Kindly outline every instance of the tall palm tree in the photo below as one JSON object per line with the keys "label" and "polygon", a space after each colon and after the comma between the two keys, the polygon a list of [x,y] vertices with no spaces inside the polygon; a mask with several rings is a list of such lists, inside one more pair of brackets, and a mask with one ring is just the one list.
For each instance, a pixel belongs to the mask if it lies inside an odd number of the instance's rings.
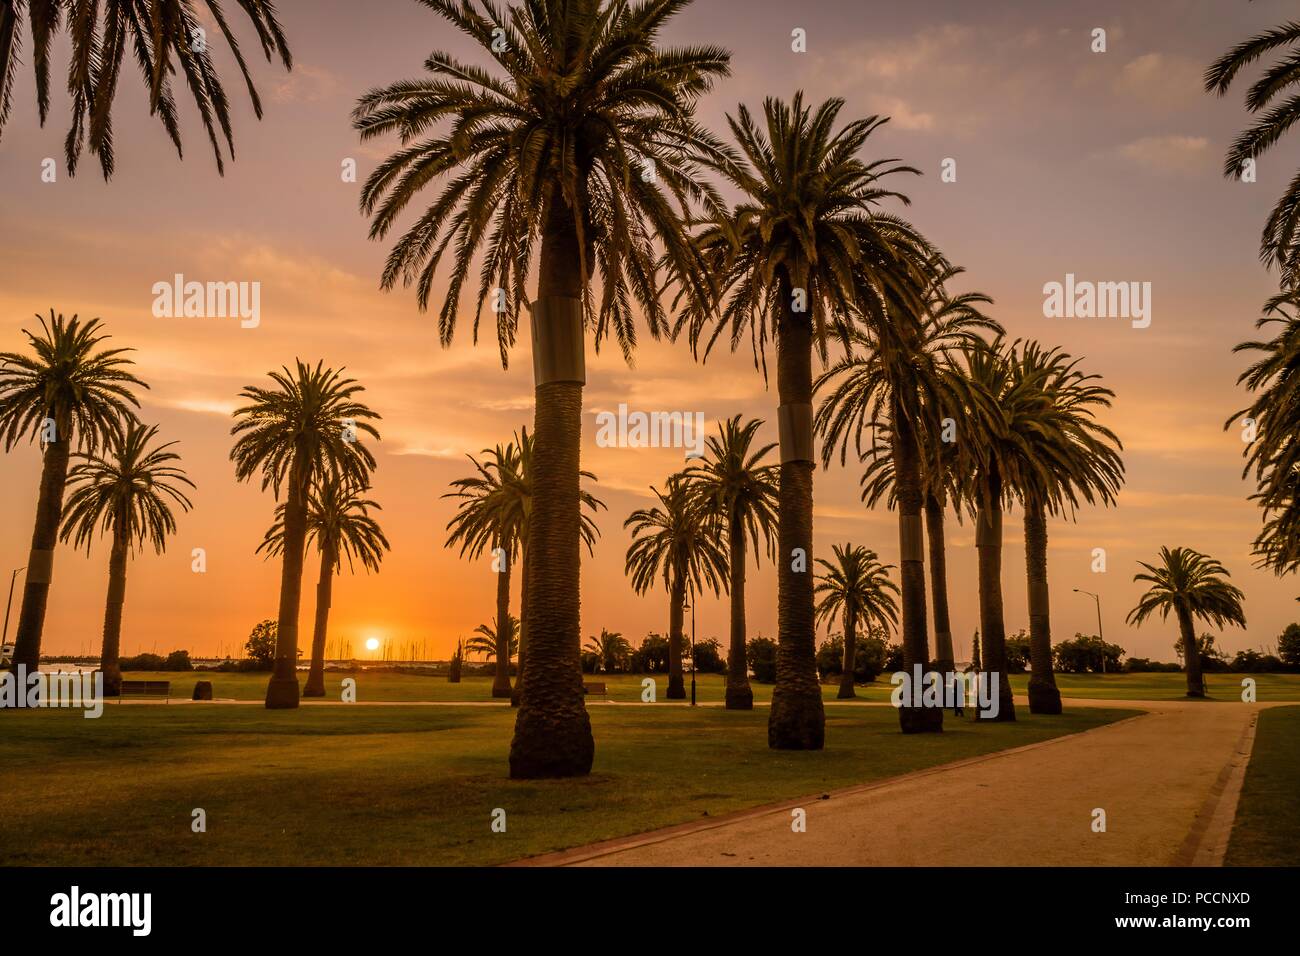
{"label": "tall palm tree", "polygon": [[[824,437],[823,462],[829,464],[837,447],[843,465],[851,439],[860,458],[870,461],[863,479],[863,500],[871,505],[887,493],[898,509],[904,666],[908,673],[932,668],[928,645],[925,584],[925,542],[921,518],[929,499],[934,499],[930,524],[931,559],[936,609],[936,658],[945,663],[952,655],[946,596],[946,570],[942,529],[943,505],[952,477],[969,469],[974,444],[949,434],[949,423],[967,423],[968,384],[948,358],[953,351],[980,342],[981,331],[995,331],[998,326],[975,308],[988,298],[972,292],[968,300],[954,300],[943,288],[943,280],[960,273],[934,253],[919,305],[887,290],[876,306],[890,321],[863,322],[849,331],[847,354],[818,379],[816,390],[830,389],[818,410],[817,429]],[[906,733],[942,731],[943,709],[907,705],[899,708],[900,729]],[[871,445],[863,445],[863,434],[871,434]]]}
{"label": "tall palm tree", "polygon": [[496,623],[479,625],[465,644],[465,652],[478,654],[485,658],[491,658],[498,662],[503,660],[507,662],[518,652],[519,620],[508,613],[504,618],[505,626],[501,627]]}
{"label": "tall palm tree", "polygon": [[276,656],[265,703],[269,709],[297,708],[300,699],[296,673],[301,582],[308,529],[308,503],[311,492],[329,477],[366,488],[376,461],[361,439],[363,433],[379,440],[379,434],[371,422],[381,417],[355,398],[365,387],[319,361],[315,367],[296,359],[295,369],[268,373],[275,387],[246,386],[239,394],[249,403],[235,410],[231,435],[237,437],[230,454],[239,481],[245,481],[260,472],[262,489],[271,488],[277,500],[284,491],[282,563]]}
{"label": "tall palm tree", "polygon": [[832,98],[813,110],[797,92],[790,104],[771,97],[764,101],[762,128],[744,105],[728,121],[740,152],[719,166],[719,171],[743,196],[733,210],[718,209],[696,237],[696,244],[714,272],[725,300],[720,309],[687,300],[678,318],[677,329],[688,328],[695,349],[704,341],[706,356],[725,331],[734,350],[748,335],[757,365],[766,377],[766,343],[775,338],[780,444],[777,676],[769,719],[769,746],[784,749],[820,749],[824,743],[824,713],[816,666],[812,536],[814,447],[812,421],[812,364],[815,350],[825,362],[827,334],[835,329],[843,340],[860,308],[869,311],[869,321],[886,321],[876,304],[883,296],[899,296],[922,311],[922,278],[931,252],[923,239],[903,220],[880,213],[877,207],[888,198],[907,199],[882,187],[882,179],[896,172],[916,172],[887,159],[867,163],[857,156],[885,119],[873,116],[834,128],[844,101]]}
{"label": "tall palm tree", "polygon": [[[74,176],[84,147],[98,157],[105,180],[113,174],[115,154],[111,113],[124,59],[129,49],[148,89],[150,113],[158,117],[179,156],[183,155],[177,106],[171,82],[178,72],[183,75],[216,157],[219,172],[225,172],[221,138],[233,160],[234,148],[229,102],[211,54],[200,9],[217,26],[241,72],[257,119],[262,118],[262,106],[241,50],[219,0],[100,0],[93,4],[67,0],[26,0],[31,37],[39,118],[43,127],[49,113],[49,53],[52,39],[64,30],[71,45],[67,82],[72,108],[71,127],[64,143],[69,174]],[[8,116],[21,50],[21,23],[25,0],[0,0],[0,136]],[[288,70],[293,62],[272,0],[234,0],[251,22],[268,63],[276,53]]]}
{"label": "tall palm tree", "polygon": [[133,552],[149,543],[159,555],[165,550],[166,538],[177,531],[173,505],[187,512],[192,505],[181,485],[195,486],[177,463],[181,457],[168,449],[176,443],[154,444],[158,428],[129,421],[122,433],[110,433],[102,453],[76,453],[78,463],[69,471],[69,495],[64,512],[61,538],[87,550],[98,533],[111,534],[112,538],[100,668],[104,676],[105,694],[119,696],[122,678],[119,662],[123,608],[126,588],[127,561]]}
{"label": "tall palm tree", "polygon": [[706,585],[717,593],[726,577],[727,555],[722,540],[722,528],[716,512],[709,510],[701,498],[692,493],[681,473],[668,479],[665,493],[652,488],[659,501],[659,506],[634,511],[623,524],[632,531],[632,542],[627,551],[625,569],[637,594],[646,594],[661,578],[670,598],[668,699],[685,699],[682,665],[683,621],[687,593],[700,594]]}
{"label": "tall palm tree", "polygon": [[1220,627],[1230,624],[1246,627],[1242,603],[1245,594],[1225,579],[1231,575],[1218,561],[1193,549],[1161,547],[1158,565],[1138,562],[1146,572],[1135,575],[1134,580],[1150,583],[1150,587],[1126,618],[1131,624],[1140,625],[1158,609],[1163,621],[1173,611],[1178,622],[1183,647],[1189,697],[1204,697],[1200,656],[1194,628],[1194,619],[1199,618]]}
{"label": "tall palm tree", "polygon": [[838,699],[855,698],[854,675],[856,664],[856,639],[858,624],[863,623],[869,631],[875,626],[888,634],[897,624],[897,605],[895,596],[900,592],[887,573],[894,566],[881,564],[875,552],[864,547],[847,544],[833,546],[835,563],[817,559],[824,570],[815,591],[822,596],[816,607],[818,623],[832,622],[839,615],[843,614],[844,650],[843,671]]}
{"label": "tall palm tree", "polygon": [[[718,149],[692,116],[696,102],[728,68],[729,53],[715,46],[661,47],[660,30],[690,0],[530,0],[505,8],[485,0],[423,0],[482,49],[494,68],[465,64],[445,53],[433,53],[424,65],[430,76],[370,91],[358,102],[353,118],[363,140],[396,133],[403,145],[374,171],[361,192],[362,209],[372,216],[370,237],[382,240],[424,186],[441,179],[441,193],[392,247],[382,278],[383,288],[415,283],[420,307],[426,308],[437,267],[447,249],[454,246],[450,280],[439,318],[441,340],[450,342],[471,263],[482,252],[477,311],[492,296],[503,365],[525,306],[530,312],[534,363],[536,455],[531,543],[536,557],[526,568],[524,588],[528,611],[523,694],[509,760],[514,778],[562,777],[588,774],[595,751],[580,678],[580,459],[585,327],[593,328],[596,347],[612,331],[626,357],[635,349],[634,309],[639,306],[654,337],[665,331],[666,319],[658,294],[664,269],[702,303],[714,291],[687,237],[688,204],[713,194],[698,181],[697,157]],[[537,244],[537,299],[529,306],[525,287]],[[596,296],[590,282],[598,270],[602,289]],[[432,129],[446,118],[445,132]]]}
{"label": "tall palm tree", "polygon": [[1270,299],[1256,327],[1262,329],[1278,326],[1272,338],[1241,343],[1233,351],[1259,354],[1237,380],[1255,395],[1251,405],[1230,418],[1224,428],[1231,428],[1245,418],[1253,420],[1256,434],[1245,450],[1246,464],[1242,477],[1253,476],[1258,491],[1253,497],[1263,509],[1264,525],[1253,546],[1260,564],[1280,575],[1300,570],[1300,440],[1295,436],[1300,435],[1300,292],[1284,292]]}
{"label": "tall palm tree", "polygon": [[[316,482],[308,495],[306,544],[315,543],[321,558],[318,581],[310,669],[302,693],[303,697],[325,697],[324,660],[332,598],[333,577],[341,570],[342,559],[347,558],[350,571],[354,571],[354,558],[368,571],[377,571],[389,544],[377,520],[368,512],[383,510],[377,503],[363,496],[366,490],[337,475],[327,473]],[[284,555],[286,506],[282,504],[277,509],[277,519],[258,549],[277,556]]]}
{"label": "tall palm tree", "polygon": [[586,647],[587,652],[597,656],[605,673],[614,673],[621,669],[625,669],[632,652],[630,644],[620,632],[611,632],[603,627],[598,637],[589,637]]}
{"label": "tall palm tree", "polygon": [[753,709],[753,694],[749,683],[746,656],[747,635],[745,609],[747,546],[752,542],[757,560],[760,545],[764,546],[770,559],[775,561],[775,533],[779,475],[778,467],[762,462],[776,445],[770,444],[754,449],[754,439],[763,422],[754,418],[742,423],[742,416],[719,423],[718,435],[708,437],[704,459],[690,463],[684,478],[692,492],[701,497],[703,506],[726,520],[730,607],[730,635],[725,703],[726,709]]}
{"label": "tall palm tree", "polygon": [[82,323],[75,314],[69,321],[51,311],[49,321],[39,316],[41,332],[23,329],[32,354],[0,352],[0,435],[7,453],[22,439],[39,440],[43,459],[33,535],[16,634],[13,664],[34,672],[38,666],[55,549],[62,519],[63,501],[71,453],[75,446],[91,453],[121,434],[125,423],[136,420],[132,407],[140,407],[131,388],[147,386],[126,369],[134,363],[125,356],[131,349],[101,347],[108,338],[98,318]]}
{"label": "tall palm tree", "polygon": [[[520,483],[510,479],[521,471],[520,448],[515,441],[482,451],[486,460],[482,463],[468,455],[476,474],[452,481],[453,491],[442,496],[460,499],[456,513],[448,523],[448,548],[460,543],[460,556],[478,560],[486,549],[493,553],[493,567],[497,574],[495,628],[502,630],[502,622],[509,620],[511,570],[518,552],[525,518]],[[496,667],[491,694],[497,698],[507,698],[512,696],[508,655],[496,655]]]}
{"label": "tall palm tree", "polygon": [[1030,634],[1031,671],[1027,694],[1031,713],[1061,714],[1061,696],[1054,679],[1047,570],[1047,519],[1049,515],[1073,515],[1081,500],[1089,504],[1112,504],[1123,481],[1124,467],[1118,452],[1123,445],[1112,431],[1094,420],[1098,410],[1110,407],[1114,392],[1097,384],[1099,377],[1080,372],[1077,361],[1059,349],[1046,349],[1032,340],[1013,350],[1014,376],[1040,392],[1038,409],[1018,432],[1017,441],[1008,451],[1022,458],[1015,469],[1014,492],[1023,504]]}
{"label": "tall palm tree", "polygon": [[[1224,96],[1241,71],[1266,55],[1278,50],[1282,55],[1248,88],[1245,101],[1248,111],[1258,117],[1253,126],[1241,132],[1225,154],[1223,173],[1229,179],[1240,178],[1247,162],[1256,160],[1281,139],[1300,118],[1300,75],[1295,68],[1300,56],[1300,21],[1290,21],[1239,43],[1206,69],[1204,80],[1206,92]],[[1300,223],[1300,173],[1296,174],[1270,214],[1261,237],[1260,258],[1266,265],[1279,267],[1287,285],[1293,285],[1300,277],[1300,249],[1297,245],[1297,228]]]}

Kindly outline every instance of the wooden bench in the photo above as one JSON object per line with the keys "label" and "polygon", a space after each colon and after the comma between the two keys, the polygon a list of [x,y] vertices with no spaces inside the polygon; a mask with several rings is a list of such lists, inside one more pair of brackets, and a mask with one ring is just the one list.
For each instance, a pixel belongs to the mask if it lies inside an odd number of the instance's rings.
{"label": "wooden bench", "polygon": [[593,694],[606,695],[606,683],[602,682],[584,682],[584,694]]}
{"label": "wooden bench", "polygon": [[134,697],[160,697],[168,699],[170,695],[170,681],[129,681],[125,680],[121,682],[119,700],[129,696]]}

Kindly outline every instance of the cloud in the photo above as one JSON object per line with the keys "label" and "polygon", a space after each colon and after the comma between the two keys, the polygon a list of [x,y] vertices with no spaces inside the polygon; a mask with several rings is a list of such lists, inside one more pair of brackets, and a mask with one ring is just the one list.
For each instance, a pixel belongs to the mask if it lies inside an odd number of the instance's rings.
{"label": "cloud", "polygon": [[1189,57],[1153,52],[1136,57],[1125,64],[1114,78],[1112,88],[1116,94],[1141,101],[1146,104],[1166,108],[1185,105],[1195,105],[1202,97],[1202,65]]}
{"label": "cloud", "polygon": [[1166,135],[1143,137],[1118,147],[1116,151],[1119,156],[1154,172],[1190,174],[1213,169],[1212,157],[1209,152],[1209,139],[1200,136]]}
{"label": "cloud", "polygon": [[297,62],[292,71],[279,82],[272,92],[272,98],[278,103],[312,103],[328,100],[337,100],[336,94],[340,87],[339,77],[327,69]]}

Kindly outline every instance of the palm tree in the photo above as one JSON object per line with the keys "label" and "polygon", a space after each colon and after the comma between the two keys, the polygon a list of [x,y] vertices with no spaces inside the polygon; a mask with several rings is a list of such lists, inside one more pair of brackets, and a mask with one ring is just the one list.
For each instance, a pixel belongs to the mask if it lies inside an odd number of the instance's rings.
{"label": "palm tree", "polygon": [[518,651],[519,620],[507,613],[504,619],[505,626],[482,624],[477,627],[474,633],[465,644],[465,650],[470,653],[477,653],[486,659],[491,658],[498,662],[498,666],[503,659],[507,663]]}
{"label": "palm tree", "polygon": [[832,622],[838,615],[843,614],[844,644],[844,662],[838,699],[855,698],[854,677],[856,662],[856,635],[859,621],[869,628],[878,627],[887,634],[897,625],[897,604],[895,598],[899,588],[889,578],[888,571],[893,565],[883,565],[875,552],[864,547],[847,544],[833,546],[836,563],[818,559],[818,563],[825,569],[815,590],[821,597],[816,609],[818,624]]}
{"label": "palm tree", "polygon": [[[342,559],[347,558],[350,571],[354,571],[354,558],[368,571],[377,571],[389,544],[378,523],[368,512],[383,510],[375,501],[362,497],[366,490],[336,475],[326,473],[316,483],[308,495],[306,545],[314,541],[321,557],[318,581],[310,669],[302,693],[304,697],[325,697],[324,674],[324,659],[332,597],[332,579],[341,569]],[[265,549],[269,555],[283,556],[285,536],[285,504],[277,508],[277,521],[267,533],[258,551]]]}
{"label": "palm tree", "polygon": [[1047,515],[1072,515],[1082,499],[1089,504],[1112,504],[1123,480],[1124,467],[1118,452],[1123,446],[1114,433],[1094,420],[1097,410],[1110,407],[1114,392],[1095,383],[1100,377],[1080,372],[1077,361],[1058,349],[1045,349],[1036,342],[1027,342],[1012,352],[1017,379],[1039,389],[1038,408],[1019,430],[1014,449],[1022,459],[1015,469],[1015,492],[1023,504],[1030,633],[1031,672],[1028,688],[1030,713],[1061,714],[1061,697],[1054,679],[1047,567]]}
{"label": "palm tree", "polygon": [[[468,455],[476,474],[452,482],[453,491],[442,496],[460,498],[456,513],[448,524],[447,548],[460,543],[460,556],[478,560],[486,548],[493,552],[493,567],[497,574],[496,597],[496,627],[509,618],[511,569],[518,552],[525,517],[520,483],[510,479],[520,473],[520,445],[513,442],[483,450],[486,461],[482,463]],[[496,667],[492,690],[492,697],[507,698],[512,696],[508,655],[496,655]]]}
{"label": "palm tree", "polygon": [[314,368],[298,359],[294,369],[268,373],[275,387],[246,386],[240,394],[248,403],[234,412],[235,423],[230,434],[237,437],[230,454],[239,481],[245,481],[260,472],[262,489],[271,488],[277,500],[284,490],[282,564],[276,656],[265,704],[270,709],[296,708],[300,699],[296,673],[301,582],[308,529],[308,504],[311,492],[326,480],[338,480],[366,488],[376,460],[360,439],[363,432],[378,440],[380,435],[370,421],[381,417],[355,398],[364,386],[319,362]]}
{"label": "palm tree", "polygon": [[130,389],[147,386],[126,369],[134,363],[125,356],[131,349],[101,347],[107,338],[98,318],[82,323],[75,314],[69,321],[51,311],[49,322],[39,315],[40,333],[24,329],[32,354],[0,352],[0,435],[7,453],[22,439],[41,441],[43,461],[32,541],[16,634],[13,664],[34,672],[38,666],[54,556],[62,516],[64,492],[72,450],[76,445],[91,453],[121,435],[125,423],[136,420],[132,407],[140,405]]}
{"label": "palm tree", "polygon": [[613,673],[621,669],[625,669],[632,652],[630,644],[620,632],[610,632],[603,627],[599,637],[589,637],[586,648],[587,652],[597,656],[605,673]]}
{"label": "palm tree", "polygon": [[1256,328],[1279,327],[1272,339],[1241,342],[1233,351],[1260,353],[1258,357],[1237,379],[1255,395],[1252,405],[1231,417],[1224,427],[1232,427],[1239,419],[1248,418],[1254,423],[1255,434],[1244,453],[1247,460],[1242,477],[1253,476],[1258,491],[1252,498],[1262,506],[1265,524],[1253,545],[1260,564],[1280,575],[1300,570],[1300,442],[1295,439],[1300,433],[1300,292],[1284,292],[1269,300]]}
{"label": "palm tree", "polygon": [[871,321],[885,321],[875,305],[885,295],[903,297],[921,311],[922,272],[931,253],[923,240],[905,221],[876,211],[882,200],[903,197],[882,187],[881,179],[895,172],[916,172],[887,160],[866,163],[856,156],[885,119],[870,117],[833,130],[844,101],[831,98],[814,111],[798,92],[790,104],[771,98],[764,101],[764,130],[743,105],[728,121],[741,153],[720,164],[719,171],[744,197],[732,211],[718,209],[695,239],[726,298],[720,309],[686,300],[675,328],[687,328],[697,351],[707,323],[715,326],[705,345],[705,357],[726,330],[733,350],[748,334],[757,364],[766,378],[766,343],[776,339],[780,445],[777,675],[769,721],[769,746],[784,749],[820,749],[824,742],[824,713],[815,661],[814,585],[812,572],[813,468],[812,362],[815,350],[825,362],[828,329],[845,339],[858,307],[871,310]]}
{"label": "palm tree", "polygon": [[195,486],[177,464],[181,458],[169,449],[175,442],[153,445],[158,430],[129,420],[123,433],[110,433],[103,453],[76,453],[79,462],[69,472],[69,493],[64,513],[61,538],[89,551],[91,543],[98,533],[112,534],[101,660],[106,695],[119,695],[122,678],[119,659],[127,564],[132,553],[149,542],[159,555],[165,550],[167,536],[176,532],[173,504],[188,512],[192,503],[180,485]]}
{"label": "palm tree", "polygon": [[[536,386],[536,474],[532,542],[541,560],[529,563],[524,600],[530,604],[529,669],[511,751],[513,777],[571,776],[588,773],[594,749],[577,666],[579,654],[580,446],[584,313],[595,330],[597,346],[612,327],[626,355],[635,347],[631,306],[640,304],[656,337],[664,327],[652,238],[663,244],[668,270],[702,299],[710,291],[684,234],[688,200],[703,195],[692,157],[715,147],[691,117],[695,101],[727,67],[726,51],[708,46],[669,51],[656,46],[659,30],[688,0],[633,5],[623,0],[530,0],[505,14],[489,3],[426,0],[428,5],[486,50],[504,77],[435,52],[425,63],[432,77],[370,91],[353,112],[363,139],[398,132],[405,146],[377,168],[362,190],[362,208],[373,216],[371,237],[383,238],[425,183],[463,169],[390,252],[381,284],[416,283],[421,309],[426,308],[437,264],[450,244],[456,242],[455,263],[439,320],[442,340],[449,343],[472,258],[484,249],[478,306],[493,295],[503,365],[526,301],[526,283],[534,241],[540,236],[538,299],[530,306]],[[592,264],[602,273],[603,291],[598,304],[589,292]],[[444,116],[454,120],[447,135],[427,136],[428,127]]]}
{"label": "palm tree", "polygon": [[[1241,176],[1248,161],[1256,160],[1281,139],[1300,118],[1300,74],[1295,69],[1300,56],[1300,22],[1291,21],[1239,43],[1208,68],[1204,76],[1205,91],[1224,96],[1241,70],[1273,51],[1285,51],[1246,92],[1246,105],[1249,112],[1258,116],[1254,125],[1240,133],[1226,153],[1223,170],[1225,177],[1235,179]],[[1279,267],[1285,277],[1284,283],[1291,287],[1300,276],[1300,250],[1296,242],[1296,232],[1300,217],[1300,174],[1296,174],[1270,214],[1261,237],[1260,258],[1266,265]]]}
{"label": "palm tree", "polygon": [[[841,465],[846,461],[850,438],[859,458],[869,462],[862,478],[864,502],[873,507],[881,498],[896,505],[899,514],[900,568],[904,665],[907,671],[931,668],[927,630],[922,512],[927,512],[936,636],[935,661],[941,668],[953,659],[947,599],[943,514],[958,477],[970,469],[975,445],[958,439],[956,423],[968,421],[961,409],[969,405],[969,385],[950,360],[952,352],[981,342],[980,333],[1001,328],[977,308],[990,300],[981,293],[951,296],[943,284],[963,271],[932,255],[920,307],[891,293],[876,306],[891,318],[889,322],[865,322],[849,331],[846,354],[818,379],[815,390],[830,389],[817,412],[816,428],[823,437],[822,462],[829,466],[838,446]],[[905,733],[942,731],[942,708],[900,707],[900,727]],[[869,445],[863,442],[864,433],[872,435]]]}
{"label": "palm tree", "polygon": [[[592,327],[597,347],[612,331],[627,358],[635,348],[634,309],[639,306],[654,337],[666,330],[656,243],[667,272],[702,302],[713,291],[687,238],[688,203],[713,194],[697,181],[697,157],[718,148],[693,118],[695,102],[728,68],[728,52],[712,45],[670,50],[659,45],[660,30],[689,0],[636,3],[625,0],[531,0],[503,9],[487,0],[423,0],[491,57],[494,70],[463,64],[446,53],[433,53],[424,64],[431,76],[370,91],[358,102],[353,119],[364,140],[396,132],[404,145],[376,169],[362,189],[362,210],[372,215],[371,238],[382,239],[423,186],[442,178],[442,193],[392,247],[382,278],[383,287],[415,283],[421,309],[426,308],[438,263],[454,243],[454,261],[439,321],[441,339],[449,344],[472,261],[482,251],[477,311],[492,296],[503,365],[524,307],[530,311],[534,361],[536,454],[531,544],[537,558],[526,569],[524,588],[528,611],[524,688],[510,755],[512,778],[562,777],[588,774],[595,750],[580,677],[580,456],[585,330]],[[539,238],[537,299],[528,306],[526,283]],[[444,134],[430,131],[444,117],[451,125]],[[598,297],[590,287],[597,270],[603,286]]]}
{"label": "palm tree", "polygon": [[742,416],[738,415],[719,425],[718,435],[708,437],[705,458],[688,466],[684,479],[693,493],[700,496],[703,508],[726,518],[730,606],[730,635],[725,703],[727,709],[753,709],[753,694],[749,682],[745,648],[747,640],[745,605],[747,546],[752,542],[757,560],[760,544],[764,546],[770,559],[775,561],[775,532],[779,474],[778,467],[762,462],[776,445],[770,444],[754,449],[754,439],[763,422],[754,418],[742,424]]}
{"label": "palm tree", "polygon": [[[220,172],[225,172],[220,137],[233,160],[234,148],[229,101],[212,58],[200,9],[214,22],[225,39],[245,81],[256,118],[262,118],[262,106],[244,58],[219,0],[149,0],[102,0],[92,5],[68,0],[27,0],[39,118],[43,127],[49,112],[49,50],[54,36],[65,29],[71,46],[67,83],[72,102],[72,120],[65,147],[69,175],[74,175],[84,146],[98,158],[106,181],[114,170],[114,143],[111,113],[124,58],[129,49],[148,88],[150,113],[158,117],[179,156],[183,156],[178,110],[171,85],[174,75],[181,73],[203,123]],[[0,136],[8,116],[21,47],[22,0],[0,0]],[[268,63],[276,53],[288,70],[293,64],[272,0],[236,0],[251,22]]]}
{"label": "palm tree", "polygon": [[660,578],[669,594],[670,606],[668,699],[685,699],[682,665],[683,618],[688,588],[692,594],[700,594],[706,585],[717,593],[726,577],[727,555],[721,540],[721,523],[716,513],[708,509],[701,498],[693,494],[681,473],[669,478],[665,493],[652,488],[659,501],[659,506],[634,511],[623,524],[632,531],[632,542],[627,551],[625,569],[637,594],[646,594]]}
{"label": "palm tree", "polygon": [[1224,579],[1231,575],[1216,559],[1191,549],[1161,547],[1158,566],[1139,561],[1146,572],[1135,575],[1134,580],[1146,582],[1152,585],[1128,615],[1127,621],[1140,626],[1154,611],[1159,610],[1163,621],[1173,611],[1178,622],[1183,647],[1189,697],[1197,698],[1205,696],[1200,657],[1194,629],[1194,619],[1199,618],[1220,628],[1231,623],[1245,628],[1242,591]]}

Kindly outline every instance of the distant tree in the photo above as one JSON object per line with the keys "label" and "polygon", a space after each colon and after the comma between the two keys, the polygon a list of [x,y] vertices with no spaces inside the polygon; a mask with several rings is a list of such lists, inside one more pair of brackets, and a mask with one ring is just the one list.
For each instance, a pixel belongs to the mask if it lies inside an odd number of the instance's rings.
{"label": "distant tree", "polygon": [[1135,673],[1158,672],[1181,672],[1181,667],[1178,663],[1153,661],[1146,658],[1128,657],[1125,661],[1123,666],[1124,672]]}
{"label": "distant tree", "polygon": [[168,671],[188,671],[193,670],[193,666],[189,654],[187,650],[178,650],[169,654],[165,664],[164,669]]}
{"label": "distant tree", "polygon": [[465,652],[465,643],[463,639],[459,639],[457,643],[455,651],[449,663],[448,677],[449,683],[458,683],[461,681]]}
{"label": "distant tree", "polygon": [[762,637],[755,637],[747,642],[746,647],[747,657],[755,681],[768,684],[775,683],[776,673],[777,644],[770,639]]}
{"label": "distant tree", "polygon": [[980,649],[980,636],[977,628],[974,632],[972,640],[972,669],[977,672],[982,670],[982,665]]}
{"label": "distant tree", "polygon": [[599,669],[606,673],[614,673],[628,670],[632,653],[629,642],[618,632],[611,632],[604,627],[598,637],[589,637],[583,653],[595,655]]}
{"label": "distant tree", "polygon": [[1064,673],[1119,673],[1122,669],[1120,661],[1125,653],[1123,647],[1105,642],[1095,635],[1085,635],[1077,633],[1072,640],[1060,642],[1053,647],[1053,652],[1056,669]]}
{"label": "distant tree", "polygon": [[886,652],[884,669],[886,672],[893,673],[904,670],[904,649],[902,644],[888,644],[886,647]]}
{"label": "distant tree", "polygon": [[1276,673],[1284,670],[1285,666],[1278,657],[1250,649],[1238,651],[1229,666],[1232,671],[1244,673]]}
{"label": "distant tree", "polygon": [[697,673],[708,673],[723,674],[728,673],[728,662],[721,653],[722,647],[721,642],[716,638],[711,637],[703,640],[697,639],[694,645],[694,665]]}
{"label": "distant tree", "polygon": [[1278,656],[1287,667],[1293,669],[1300,669],[1300,623],[1292,623],[1287,626],[1277,641]]}
{"label": "distant tree", "polygon": [[816,664],[819,676],[823,680],[829,677],[840,676],[843,672],[843,662],[844,642],[842,633],[837,632],[829,635],[818,647],[816,657]]}
{"label": "distant tree", "polygon": [[[1203,633],[1197,638],[1197,643],[1201,666],[1203,670],[1215,672],[1222,672],[1229,669],[1229,660],[1225,652],[1217,646],[1215,634]],[[1180,641],[1175,643],[1174,647],[1179,661],[1185,665],[1183,643]]]}
{"label": "distant tree", "polygon": [[1006,656],[1008,673],[1023,673],[1027,671],[1030,658],[1030,638],[1026,630],[1022,629],[1006,641]]}
{"label": "distant tree", "polygon": [[632,670],[636,673],[659,673],[667,670],[669,665],[669,641],[661,635],[652,632],[644,638],[639,648],[632,655]]}
{"label": "distant tree", "polygon": [[245,645],[247,657],[268,669],[272,667],[274,663],[278,632],[278,622],[273,619],[266,619],[257,624],[253,629]]}

